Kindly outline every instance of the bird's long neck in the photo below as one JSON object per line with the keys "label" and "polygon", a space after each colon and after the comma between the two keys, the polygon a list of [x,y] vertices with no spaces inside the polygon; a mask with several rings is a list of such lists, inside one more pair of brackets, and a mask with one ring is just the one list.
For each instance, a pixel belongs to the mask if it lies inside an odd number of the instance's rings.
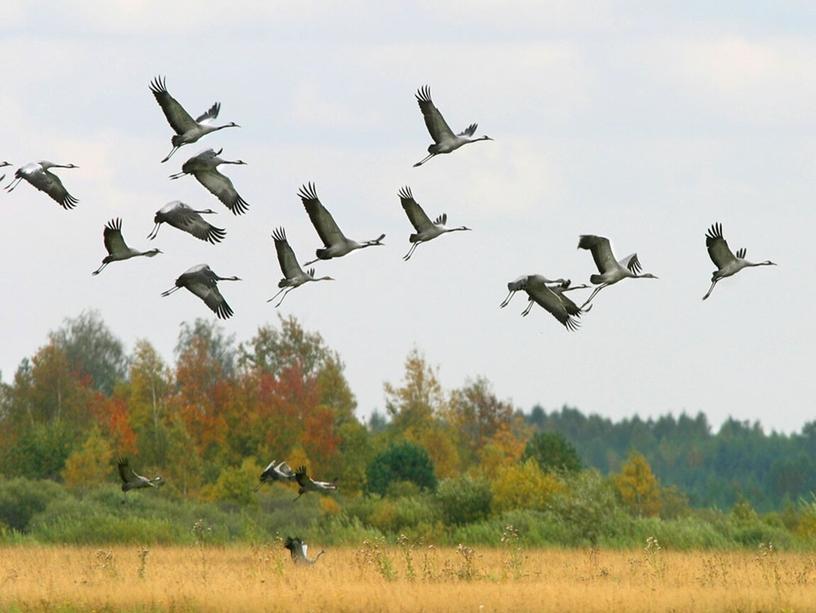
{"label": "bird's long neck", "polygon": [[444,228],[444,232],[466,231],[471,229],[465,226],[461,226],[461,227],[448,228]]}
{"label": "bird's long neck", "polygon": [[237,125],[233,123],[228,123],[230,124],[225,124],[217,126],[212,127],[212,131],[215,131],[227,128],[238,127]]}
{"label": "bird's long neck", "polygon": [[314,563],[326,552],[323,550],[321,550],[315,557],[312,561],[312,563]]}
{"label": "bird's long neck", "polygon": [[385,237],[384,233],[376,239],[372,240],[365,241],[361,244],[358,243],[359,247],[357,248],[363,248],[373,246],[382,245],[382,241]]}
{"label": "bird's long neck", "polygon": [[773,265],[773,263],[769,261],[759,262],[752,262],[745,260],[744,259],[745,264],[743,264],[747,267],[753,267],[764,266]]}
{"label": "bird's long neck", "polygon": [[241,280],[240,278],[236,276],[226,277],[221,277],[217,276],[215,277],[217,281],[237,281]]}

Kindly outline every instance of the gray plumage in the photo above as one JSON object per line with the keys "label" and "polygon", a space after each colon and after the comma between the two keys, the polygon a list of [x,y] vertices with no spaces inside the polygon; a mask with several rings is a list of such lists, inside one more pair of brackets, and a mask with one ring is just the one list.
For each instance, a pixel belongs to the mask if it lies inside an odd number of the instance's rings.
{"label": "gray plumage", "polygon": [[63,168],[70,169],[79,167],[73,164],[58,164],[43,160],[38,162],[34,162],[24,165],[15,172],[15,179],[5,188],[7,192],[12,192],[23,179],[38,190],[46,193],[56,202],[66,210],[73,209],[79,201],[69,193],[58,176],[49,170],[53,168]]}
{"label": "gray plumage", "polygon": [[229,319],[234,313],[218,289],[217,283],[224,280],[235,281],[240,280],[238,276],[226,277],[217,276],[207,264],[200,264],[189,269],[177,278],[174,287],[162,292],[161,296],[168,296],[181,288],[185,288],[198,297],[221,319]]}
{"label": "gray plumage", "polygon": [[168,122],[176,133],[171,139],[173,148],[170,152],[161,162],[165,162],[182,146],[196,142],[202,137],[212,132],[231,127],[239,127],[237,123],[231,122],[221,125],[215,125],[214,121],[220,112],[220,103],[216,102],[204,113],[194,119],[188,113],[167,90],[165,78],[158,75],[150,84],[150,89],[161,108]]}
{"label": "gray plumage", "polygon": [[295,256],[294,252],[288,242],[283,228],[278,228],[273,231],[272,236],[274,240],[279,264],[284,277],[278,283],[280,291],[266,302],[270,302],[283,292],[283,296],[274,308],[279,307],[289,292],[306,283],[311,282],[334,280],[331,276],[315,277],[315,271],[312,267],[306,271],[302,269]]}
{"label": "gray plumage", "polygon": [[319,260],[326,260],[344,256],[355,250],[375,246],[381,246],[386,234],[381,234],[377,239],[359,242],[346,238],[328,211],[322,204],[317,195],[315,186],[312,182],[301,187],[298,193],[313,225],[325,247],[315,251],[317,258],[305,263],[304,266],[308,266]]}
{"label": "gray plumage", "polygon": [[615,259],[609,239],[600,236],[590,235],[581,235],[579,239],[578,248],[590,251],[600,274],[594,274],[590,276],[590,282],[597,286],[581,308],[585,307],[601,290],[626,278],[641,278],[658,279],[655,275],[648,273],[641,273],[642,267],[636,253],[627,256],[619,261]]}
{"label": "gray plumage", "polygon": [[426,127],[434,142],[428,148],[429,155],[413,165],[415,167],[420,166],[436,155],[449,153],[466,144],[480,141],[493,139],[486,135],[476,138],[472,137],[478,127],[476,123],[471,124],[462,132],[454,134],[442,115],[432,101],[430,87],[426,85],[417,90],[416,98],[424,119]]}
{"label": "gray plumage", "polygon": [[170,179],[177,179],[187,174],[191,174],[209,191],[215,196],[236,215],[248,212],[249,205],[237,192],[231,180],[217,170],[220,164],[246,165],[243,160],[228,161],[219,157],[223,149],[216,150],[208,149],[187,160],[182,166],[181,172],[171,175]]}
{"label": "gray plumage", "polygon": [[166,223],[201,240],[214,244],[223,240],[226,235],[226,230],[211,225],[203,219],[202,214],[216,214],[212,209],[195,210],[181,201],[172,201],[157,211],[154,217],[155,226],[147,238],[153,240],[157,235],[161,224]]}
{"label": "gray plumage", "polygon": [[159,476],[150,479],[136,473],[131,469],[128,458],[120,458],[117,463],[118,472],[122,483],[121,488],[124,493],[134,489],[153,488],[161,487],[165,481]]}
{"label": "gray plumage", "polygon": [[442,213],[433,222],[414,198],[410,187],[406,186],[399,190],[398,195],[406,215],[416,231],[409,236],[409,241],[413,244],[403,259],[407,261],[412,255],[414,251],[420,244],[434,239],[446,233],[457,231],[470,231],[469,227],[463,226],[450,228],[446,226],[447,215]]}
{"label": "gray plumage", "polygon": [[120,218],[109,220],[103,231],[103,241],[108,254],[103,258],[101,266],[96,270],[92,272],[92,275],[97,275],[110,263],[116,261],[121,261],[140,256],[153,257],[162,252],[158,249],[153,249],[146,251],[140,251],[129,247],[125,242],[122,235],[122,222]]}
{"label": "gray plumage", "polygon": [[529,303],[522,313],[523,317],[528,315],[534,303],[539,305],[548,312],[567,329],[571,331],[577,330],[580,325],[578,318],[584,313],[588,312],[592,307],[584,309],[578,306],[564,294],[569,291],[580,289],[587,289],[587,285],[572,286],[569,280],[561,279],[551,280],[540,275],[535,274],[522,276],[507,284],[509,293],[499,306],[503,308],[507,306],[517,291],[525,291],[528,295]]}
{"label": "gray plumage", "polygon": [[717,283],[724,278],[734,275],[747,267],[753,267],[771,265],[777,265],[769,260],[756,263],[746,260],[747,250],[743,248],[737,250],[736,255],[732,252],[722,234],[722,227],[721,223],[714,223],[706,233],[706,246],[710,257],[717,269],[712,275],[712,282],[709,289],[702,299],[705,300],[709,297]]}
{"label": "gray plumage", "polygon": [[309,477],[305,466],[300,466],[295,472],[295,478],[299,486],[297,498],[308,492],[318,492],[323,493],[331,491],[336,491],[337,488],[336,483],[324,481],[316,481]]}
{"label": "gray plumage", "polygon": [[296,564],[303,565],[314,565],[319,558],[325,551],[321,550],[314,559],[308,559],[308,546],[299,537],[287,537],[283,547],[289,550],[292,561]]}

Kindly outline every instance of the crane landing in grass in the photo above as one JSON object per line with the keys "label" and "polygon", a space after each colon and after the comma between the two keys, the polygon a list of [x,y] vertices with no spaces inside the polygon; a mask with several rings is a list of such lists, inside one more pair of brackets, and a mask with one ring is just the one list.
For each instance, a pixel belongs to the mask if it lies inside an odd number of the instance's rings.
{"label": "crane landing in grass", "polygon": [[303,542],[299,537],[287,537],[283,547],[289,550],[292,561],[296,564],[303,565],[314,565],[321,555],[322,555],[326,552],[322,550],[312,559],[308,558],[308,545]]}

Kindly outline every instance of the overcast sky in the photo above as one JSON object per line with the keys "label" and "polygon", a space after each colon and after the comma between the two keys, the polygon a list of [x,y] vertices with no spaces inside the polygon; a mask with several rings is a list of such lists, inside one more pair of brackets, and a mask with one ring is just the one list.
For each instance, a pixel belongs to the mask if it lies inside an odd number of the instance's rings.
{"label": "overcast sky", "polygon": [[[816,222],[816,13],[812,3],[676,2],[650,14],[651,2],[418,2],[412,10],[368,2],[217,2],[146,2],[0,3],[2,64],[0,160],[74,162],[80,169],[58,171],[80,206],[67,212],[27,184],[0,196],[3,306],[0,310],[0,368],[8,381],[22,357],[33,354],[64,318],[94,307],[129,347],[145,336],[171,361],[180,322],[213,315],[189,292],[159,297],[187,267],[206,261],[217,273],[246,279],[220,288],[236,313],[223,327],[242,341],[277,314],[267,302],[280,277],[270,231],[281,224],[302,262],[321,245],[295,192],[305,181],[315,181],[319,195],[347,235],[361,240],[386,233],[386,246],[316,265],[338,281],[305,286],[290,294],[279,311],[296,316],[341,353],[363,417],[383,404],[382,382],[400,380],[407,351],[416,346],[439,368],[443,386],[454,387],[479,374],[490,378],[497,394],[523,408],[572,406],[613,418],[704,411],[717,426],[728,415],[790,432],[816,416],[814,287],[808,249]],[[659,280],[628,280],[601,292],[578,333],[569,333],[539,308],[522,319],[523,297],[499,310],[507,281],[527,272],[584,281],[595,271],[590,254],[575,248],[582,232],[609,236],[619,258],[633,251]],[[164,165],[172,133],[147,86],[156,74],[166,75],[168,90],[195,116],[220,100],[222,120],[241,124],[185,147]],[[249,164],[224,168],[251,207],[247,215],[235,217],[191,177],[168,181],[184,160],[210,145]],[[456,132],[474,122],[496,142],[477,143],[413,169],[430,142],[413,94],[424,83]],[[211,221],[229,232],[223,244],[211,246],[165,225],[152,245],[147,239],[155,210],[174,199],[220,212]],[[720,283],[709,300],[702,302],[713,268],[705,249],[704,230],[719,220],[732,248],[747,247],[749,260],[774,259],[780,267],[752,269]],[[450,223],[474,228],[421,246],[409,262],[402,262],[411,230],[395,193],[407,184],[431,217],[446,211]],[[90,275],[105,254],[100,234],[107,219],[122,216],[124,237],[135,248],[160,247],[165,255],[112,264],[98,278]]]}

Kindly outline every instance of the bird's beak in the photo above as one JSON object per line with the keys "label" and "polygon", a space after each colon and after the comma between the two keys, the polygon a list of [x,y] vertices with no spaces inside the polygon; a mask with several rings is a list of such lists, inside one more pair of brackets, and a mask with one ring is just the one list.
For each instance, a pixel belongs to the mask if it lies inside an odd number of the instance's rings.
{"label": "bird's beak", "polygon": [[472,231],[472,229],[468,227],[463,227],[463,230],[468,231]]}

